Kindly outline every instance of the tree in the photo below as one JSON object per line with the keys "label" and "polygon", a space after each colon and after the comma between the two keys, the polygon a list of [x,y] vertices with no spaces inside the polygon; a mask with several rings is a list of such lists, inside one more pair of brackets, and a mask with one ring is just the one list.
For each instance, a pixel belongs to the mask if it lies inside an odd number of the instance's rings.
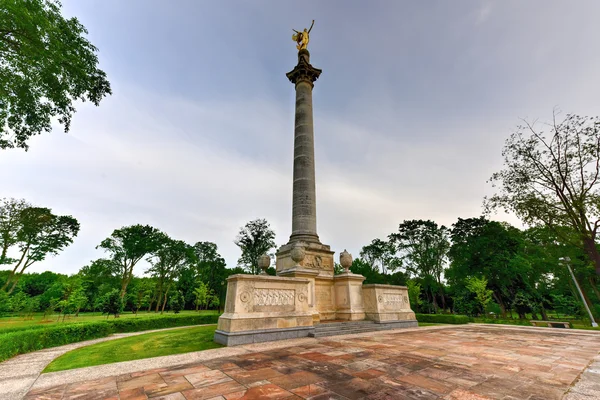
{"label": "tree", "polygon": [[360,257],[367,262],[373,267],[381,268],[381,273],[386,274],[388,273],[388,269],[393,270],[400,266],[401,262],[395,255],[396,251],[394,244],[392,242],[384,241],[380,239],[374,239],[370,244],[363,247],[360,253]]}
{"label": "tree", "polygon": [[209,292],[208,286],[203,282],[199,282],[197,287],[193,291],[195,298],[196,311],[198,311],[199,307],[203,307],[207,305],[208,302]]}
{"label": "tree", "polygon": [[148,261],[152,263],[152,267],[147,272],[157,279],[157,287],[159,291],[158,300],[156,307],[157,312],[160,305],[162,295],[162,303],[161,314],[166,306],[169,291],[173,283],[180,273],[183,268],[192,264],[195,262],[195,256],[192,247],[186,243],[180,240],[174,240],[163,234],[161,247],[152,254]]}
{"label": "tree", "polygon": [[446,276],[450,284],[456,287],[465,287],[470,277],[486,278],[489,289],[493,291],[493,297],[501,309],[502,317],[506,317],[506,311],[510,308],[515,295],[520,291],[533,291],[532,287],[528,285],[528,277],[531,272],[531,265],[525,254],[525,244],[522,232],[508,224],[490,221],[483,217],[460,219],[453,225],[451,233],[452,245],[449,252],[450,266],[446,271]]}
{"label": "tree", "polygon": [[479,278],[475,277],[470,277],[466,282],[466,286],[469,291],[474,294],[477,300],[480,305],[483,312],[485,311],[492,298],[493,291],[488,289],[487,288],[487,279],[484,277]]}
{"label": "tree", "polygon": [[0,200],[0,266],[13,263],[15,261],[7,256],[8,249],[15,245],[18,242],[17,235],[21,226],[21,214],[24,209],[31,207],[31,205],[22,199],[8,199],[4,198]]}
{"label": "tree", "polygon": [[107,317],[113,314],[116,319],[120,313],[121,313],[124,307],[124,303],[122,298],[118,289],[114,289],[102,297],[100,301],[100,307],[103,314],[107,314]]}
{"label": "tree", "polygon": [[184,299],[183,294],[179,291],[175,291],[174,295],[171,298],[169,302],[170,309],[176,314],[180,312],[184,307]]}
{"label": "tree", "polygon": [[220,255],[216,244],[211,242],[197,242],[193,247],[197,259],[196,268],[196,281],[200,280],[206,283],[208,289],[220,298],[224,293],[225,287],[224,283],[227,276],[226,265],[224,258]]}
{"label": "tree", "polygon": [[436,286],[442,300],[442,305],[445,309],[445,297],[443,291],[442,275],[447,258],[447,254],[450,247],[449,236],[449,230],[444,226],[439,226],[431,220],[406,220],[400,224],[398,232],[389,235],[390,242],[395,244],[396,248],[400,254],[400,258],[408,271],[422,278],[422,284],[426,284],[426,292],[436,310],[438,306],[435,293]]}
{"label": "tree", "polygon": [[104,97],[112,93],[105,72],[98,68],[97,49],[84,37],[88,30],[75,18],[65,19],[60,12],[61,4],[55,0],[3,0],[0,6],[0,95],[0,148],[28,148],[27,141],[31,136],[39,134],[43,131],[50,132],[52,119],[56,117],[68,132],[75,108],[73,104],[77,100],[90,101],[97,106]]}
{"label": "tree", "polygon": [[600,225],[600,186],[598,180],[600,176],[600,118],[594,118],[568,114],[564,120],[557,122],[556,114],[547,134],[535,124],[525,121],[507,140],[503,151],[504,169],[492,175],[490,182],[499,192],[483,202],[488,210],[500,208],[513,213],[529,225],[544,225],[561,233],[560,227],[570,227],[577,232],[577,244],[585,250],[591,262],[595,265],[596,273],[600,276],[600,256],[596,244],[597,231]]}
{"label": "tree", "polygon": [[10,286],[8,293],[12,292],[17,284],[20,277],[26,269],[34,263],[45,259],[48,254],[56,255],[66,247],[72,243],[74,238],[79,232],[80,226],[77,220],[71,216],[58,216],[53,214],[49,208],[29,207],[20,211],[20,225],[17,235],[17,247],[19,248],[20,256],[2,289],[5,290]]}
{"label": "tree", "polygon": [[165,235],[155,228],[147,225],[142,225],[138,224],[114,230],[110,237],[103,240],[96,248],[101,248],[110,254],[112,260],[118,265],[119,273],[121,280],[121,289],[120,293],[121,299],[124,299],[127,289],[127,287],[133,276],[133,269],[137,263],[147,255],[157,250],[163,240]]}
{"label": "tree", "polygon": [[275,233],[271,230],[268,222],[264,219],[257,219],[247,223],[240,231],[234,242],[241,249],[242,254],[238,261],[238,265],[242,266],[248,270],[252,274],[256,274],[260,273],[260,268],[258,268],[258,258],[262,255],[270,252],[275,246]]}

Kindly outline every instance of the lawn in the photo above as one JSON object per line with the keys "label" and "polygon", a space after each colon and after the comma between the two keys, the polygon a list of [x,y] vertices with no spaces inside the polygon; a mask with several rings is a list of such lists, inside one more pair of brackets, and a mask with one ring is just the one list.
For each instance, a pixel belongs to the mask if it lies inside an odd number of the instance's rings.
{"label": "lawn", "polygon": [[154,357],[185,353],[223,347],[212,340],[217,325],[209,325],[150,333],[95,344],[70,351],[56,359],[47,366],[44,372],[51,372],[112,363]]}
{"label": "lawn", "polygon": [[[64,321],[55,314],[44,319],[42,313],[36,313],[32,319],[25,319],[22,317],[4,317],[0,318],[0,334],[6,331],[13,331],[17,330],[51,326],[62,325],[73,323],[90,322],[103,321],[107,319],[106,315],[98,313],[82,313],[78,316],[68,316]],[[131,312],[124,312],[118,318],[125,319],[134,318],[138,319],[147,318],[159,318],[162,316],[173,316],[173,313],[165,313],[163,314],[151,312],[140,312],[136,315]],[[183,311],[177,315],[199,315],[217,314],[216,310],[208,310],[197,313],[196,311]]]}

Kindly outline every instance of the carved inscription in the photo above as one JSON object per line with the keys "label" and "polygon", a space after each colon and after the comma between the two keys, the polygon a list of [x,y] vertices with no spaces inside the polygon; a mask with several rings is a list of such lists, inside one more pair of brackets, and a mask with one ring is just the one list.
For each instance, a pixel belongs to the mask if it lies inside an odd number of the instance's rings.
{"label": "carved inscription", "polygon": [[[401,304],[404,302],[401,294],[397,294],[385,293],[381,296],[380,295],[380,301],[384,300],[382,301],[384,305],[394,305]],[[383,298],[382,300],[381,298],[382,296]]]}
{"label": "carved inscription", "polygon": [[294,303],[295,291],[290,289],[255,289],[254,294],[254,306],[280,306],[293,305]]}

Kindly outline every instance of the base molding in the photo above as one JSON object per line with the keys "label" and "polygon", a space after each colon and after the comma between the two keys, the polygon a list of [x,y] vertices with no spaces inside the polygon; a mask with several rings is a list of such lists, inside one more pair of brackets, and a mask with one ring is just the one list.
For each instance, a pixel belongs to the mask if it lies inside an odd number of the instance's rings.
{"label": "base molding", "polygon": [[385,321],[377,322],[379,321],[374,321],[378,326],[379,330],[396,329],[400,329],[407,328],[418,327],[418,322],[415,318],[415,320],[390,321]]}
{"label": "base molding", "polygon": [[251,330],[236,332],[228,332],[216,329],[214,336],[214,341],[225,346],[233,346],[253,343],[257,343],[280,340],[308,337],[310,333],[314,331],[314,326],[304,327],[281,328],[273,329]]}

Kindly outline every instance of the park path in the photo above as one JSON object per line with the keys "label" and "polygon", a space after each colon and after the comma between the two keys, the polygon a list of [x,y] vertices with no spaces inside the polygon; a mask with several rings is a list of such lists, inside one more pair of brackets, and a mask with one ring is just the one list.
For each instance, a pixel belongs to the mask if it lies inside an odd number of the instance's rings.
{"label": "park path", "polygon": [[178,327],[127,333],[119,333],[103,338],[74,343],[62,346],[45,349],[16,356],[10,359],[0,363],[0,395],[2,400],[20,400],[31,388],[47,365],[56,358],[71,350],[90,345],[111,340],[154,332],[196,327],[201,325]]}

